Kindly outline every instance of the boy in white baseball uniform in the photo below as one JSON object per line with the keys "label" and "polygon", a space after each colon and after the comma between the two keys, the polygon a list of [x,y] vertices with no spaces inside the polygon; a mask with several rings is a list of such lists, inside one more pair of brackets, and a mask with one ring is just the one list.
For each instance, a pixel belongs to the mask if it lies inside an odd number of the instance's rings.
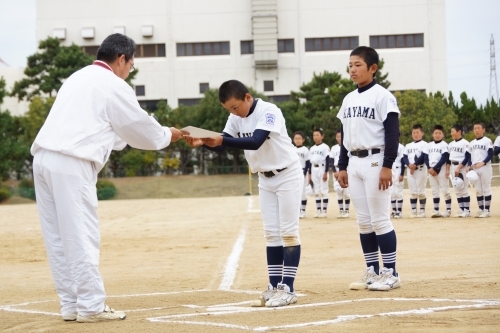
{"label": "boy in white baseball uniform", "polygon": [[[494,144],[494,155],[498,155],[499,159],[500,157],[500,136],[499,136],[495,139]],[[500,162],[499,164],[499,171],[500,169]]]}
{"label": "boy in white baseball uniform", "polygon": [[[407,177],[407,181],[410,193],[410,197],[411,211],[410,218],[421,217],[425,217],[426,192],[427,172],[427,168],[424,160],[423,149],[427,146],[427,142],[423,141],[423,129],[421,124],[415,124],[412,128],[412,137],[414,141],[406,145],[403,159],[404,163],[408,168]],[[417,211],[417,199],[420,204],[420,211]]]}
{"label": "boy in white baseball uniform", "polygon": [[136,148],[148,150],[162,149],[182,137],[182,133],[174,128],[163,127],[140,107],[133,89],[124,81],[133,69],[135,45],[133,40],[121,34],[113,34],[104,39],[97,52],[97,60],[92,64],[72,74],[63,84],[44,124],[30,149],[34,157],[33,170],[37,203],[45,246],[56,290],[59,297],[62,316],[65,321],[92,322],[126,319],[123,311],[115,311],[105,304],[106,296],[103,280],[98,268],[100,251],[100,238],[96,188],[97,175],[107,161],[112,150],[121,150],[128,144]]}
{"label": "boy in white baseball uniform", "polygon": [[309,159],[309,149],[303,145],[306,139],[305,134],[301,131],[294,132],[293,141],[295,145],[297,154],[303,170],[304,178],[304,184],[302,194],[300,212],[300,218],[306,218],[306,208],[307,202],[306,187],[308,183],[308,174],[310,170],[311,165]]}
{"label": "boy in white baseball uniform", "polygon": [[[444,128],[440,125],[435,125],[432,132],[433,141],[429,142],[424,152],[424,159],[430,176],[429,181],[432,190],[434,209],[431,218],[448,217],[451,215],[451,198],[449,186],[449,174],[450,166],[447,162],[449,158],[448,144],[443,140],[444,136]],[[439,211],[440,195],[439,196],[440,190],[445,199],[446,212],[442,213]]]}
{"label": "boy in white baseball uniform", "polygon": [[223,107],[230,112],[226,125],[221,136],[205,139],[185,138],[192,147],[202,146],[219,152],[228,147],[242,149],[252,172],[259,174],[259,198],[264,227],[269,278],[268,289],[261,294],[261,306],[278,307],[297,302],[294,286],[294,282],[300,259],[299,214],[304,177],[299,158],[288,134],[282,112],[276,105],[252,97],[246,87],[237,80],[223,82],[219,89],[219,100]]}
{"label": "boy in white baseball uniform", "polygon": [[[470,216],[470,196],[468,188],[468,181],[466,175],[466,168],[470,159],[469,146],[469,142],[462,137],[462,126],[457,124],[451,128],[450,133],[453,139],[449,144],[449,156],[450,172],[451,176],[454,180],[454,184],[460,184],[460,186],[454,186],[460,211],[453,217],[464,218]],[[459,178],[459,180],[454,178]]]}
{"label": "boy in white baseball uniform", "polygon": [[474,217],[485,218],[490,217],[491,191],[492,170],[491,161],[493,154],[493,146],[492,142],[489,138],[484,136],[486,129],[485,124],[481,122],[477,122],[474,126],[474,134],[476,139],[472,140],[469,146],[469,149],[471,157],[469,164],[468,170],[474,170],[480,179],[475,183],[476,193],[479,209],[478,214]]}
{"label": "boy in white baseball uniform", "polygon": [[[400,287],[400,278],[396,270],[396,251],[397,243],[396,234],[390,219],[390,187],[392,183],[392,167],[397,155],[399,140],[399,111],[395,97],[387,90],[375,82],[374,78],[378,68],[379,58],[377,52],[370,47],[360,46],[350,53],[349,70],[352,79],[359,87],[345,97],[337,116],[341,121],[342,137],[338,181],[343,188],[350,188],[351,199],[355,208],[361,245],[367,267],[363,276],[359,281],[351,283],[350,289],[364,289],[385,291]],[[379,271],[379,249],[383,260],[383,268]]]}
{"label": "boy in white baseball uniform", "polygon": [[323,129],[318,128],[313,131],[313,139],[316,144],[309,149],[309,157],[311,164],[310,180],[312,180],[314,189],[317,211],[313,218],[327,218],[327,211],[329,195],[328,170],[329,170],[329,156],[330,150],[328,146],[322,142],[324,137]]}
{"label": "boy in white baseball uniform", "polygon": [[338,165],[340,154],[341,131],[339,129],[336,133],[336,140],[339,144],[332,146],[330,153],[330,163],[332,166],[333,175],[334,175],[333,179],[334,191],[336,192],[339,209],[339,213],[338,218],[349,218],[350,199],[349,190],[348,188],[342,188],[338,182]]}
{"label": "boy in white baseball uniform", "polygon": [[403,161],[404,151],[404,146],[399,142],[397,156],[395,161],[392,167],[392,178],[393,184],[391,187],[391,195],[392,217],[398,219],[402,218],[403,195],[404,175],[405,169],[405,165]]}

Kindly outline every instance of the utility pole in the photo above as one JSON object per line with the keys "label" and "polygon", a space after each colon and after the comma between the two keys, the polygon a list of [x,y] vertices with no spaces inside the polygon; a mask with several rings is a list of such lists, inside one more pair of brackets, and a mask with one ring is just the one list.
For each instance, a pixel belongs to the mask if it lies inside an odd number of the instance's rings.
{"label": "utility pole", "polygon": [[489,97],[490,101],[492,99],[499,103],[499,97],[497,80],[496,69],[495,50],[495,46],[493,34],[492,33],[490,40],[490,84]]}

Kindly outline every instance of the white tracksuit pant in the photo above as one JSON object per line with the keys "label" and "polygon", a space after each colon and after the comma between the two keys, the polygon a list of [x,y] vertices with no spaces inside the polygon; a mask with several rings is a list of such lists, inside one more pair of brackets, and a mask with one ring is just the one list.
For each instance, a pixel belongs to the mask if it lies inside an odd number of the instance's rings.
{"label": "white tracksuit pant", "polygon": [[33,167],[37,203],[43,236],[47,254],[56,290],[60,299],[61,311],[63,315],[75,313],[85,316],[93,315],[103,311],[106,297],[102,278],[98,270],[100,245],[99,219],[97,213],[97,197],[96,190],[97,172],[92,162],[53,151],[41,150],[35,154]]}

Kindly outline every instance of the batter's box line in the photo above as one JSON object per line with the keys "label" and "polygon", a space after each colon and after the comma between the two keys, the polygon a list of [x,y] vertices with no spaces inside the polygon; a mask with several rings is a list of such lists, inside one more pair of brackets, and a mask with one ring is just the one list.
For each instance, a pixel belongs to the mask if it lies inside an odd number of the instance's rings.
{"label": "batter's box line", "polygon": [[[180,314],[151,318],[147,318],[148,321],[155,323],[178,323],[192,325],[201,325],[230,328],[255,331],[264,331],[280,329],[287,329],[334,324],[361,319],[379,317],[402,316],[415,314],[416,315],[421,315],[444,311],[455,310],[462,310],[472,308],[483,308],[489,306],[500,306],[500,300],[473,300],[457,299],[405,298],[366,298],[364,299],[351,300],[306,304],[275,308],[244,308],[238,307],[233,310],[215,312],[211,312],[184,314]],[[368,301],[422,301],[445,302],[470,303],[474,304],[423,308],[408,310],[387,312],[363,315],[355,314],[338,316],[333,319],[284,325],[251,327],[226,323],[220,323],[186,320],[178,320],[182,318],[191,318],[201,316],[215,316],[236,314],[249,313],[260,311],[291,310],[301,308],[335,305],[358,302],[366,302]]]}

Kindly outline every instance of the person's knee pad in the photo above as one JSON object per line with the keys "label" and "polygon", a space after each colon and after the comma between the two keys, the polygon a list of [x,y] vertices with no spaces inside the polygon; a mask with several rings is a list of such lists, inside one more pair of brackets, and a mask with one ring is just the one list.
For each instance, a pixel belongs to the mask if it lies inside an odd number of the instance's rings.
{"label": "person's knee pad", "polygon": [[281,246],[283,245],[283,241],[281,236],[280,235],[275,233],[271,233],[267,231],[265,231],[266,246],[271,247]]}
{"label": "person's knee pad", "polygon": [[284,235],[280,238],[282,238],[283,246],[286,247],[295,246],[300,245],[300,239],[299,235]]}

